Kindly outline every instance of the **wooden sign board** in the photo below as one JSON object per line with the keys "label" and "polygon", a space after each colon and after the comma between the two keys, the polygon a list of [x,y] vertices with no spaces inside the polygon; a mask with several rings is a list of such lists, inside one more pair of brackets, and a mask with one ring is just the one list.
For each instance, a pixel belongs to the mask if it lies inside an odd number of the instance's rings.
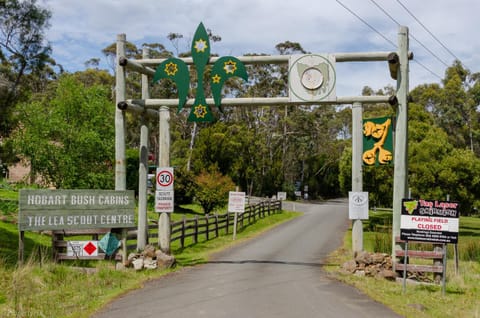
{"label": "wooden sign board", "polygon": [[135,206],[134,191],[94,190],[43,190],[21,189],[19,197],[19,214],[18,223],[19,231],[61,230],[72,229],[115,228],[122,228],[135,226]]}

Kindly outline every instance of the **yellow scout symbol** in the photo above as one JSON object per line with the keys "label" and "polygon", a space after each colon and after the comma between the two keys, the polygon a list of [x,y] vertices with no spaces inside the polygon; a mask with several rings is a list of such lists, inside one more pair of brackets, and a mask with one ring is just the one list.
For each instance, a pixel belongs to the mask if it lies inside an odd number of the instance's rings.
{"label": "yellow scout symbol", "polygon": [[364,140],[363,144],[364,152],[363,151],[362,159],[365,165],[382,164],[388,164],[392,162],[393,158],[393,143],[391,133],[391,118],[379,118],[375,119],[364,120],[363,129]]}

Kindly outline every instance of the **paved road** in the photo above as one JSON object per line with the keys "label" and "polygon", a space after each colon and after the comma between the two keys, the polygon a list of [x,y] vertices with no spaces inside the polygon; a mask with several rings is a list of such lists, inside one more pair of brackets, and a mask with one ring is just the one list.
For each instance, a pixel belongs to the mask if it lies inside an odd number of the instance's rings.
{"label": "paved road", "polygon": [[354,318],[367,317],[400,317],[384,306],[370,299],[353,288],[327,278],[321,267],[326,255],[340,245],[344,232],[348,226],[347,202],[330,202],[320,205],[314,204],[288,203],[285,208],[305,212],[304,215],[255,239],[217,255],[211,262],[175,273],[149,283],[143,289],[132,292],[111,303],[93,318],[133,318],[166,317],[170,318],[203,317],[255,318],[330,317]]}

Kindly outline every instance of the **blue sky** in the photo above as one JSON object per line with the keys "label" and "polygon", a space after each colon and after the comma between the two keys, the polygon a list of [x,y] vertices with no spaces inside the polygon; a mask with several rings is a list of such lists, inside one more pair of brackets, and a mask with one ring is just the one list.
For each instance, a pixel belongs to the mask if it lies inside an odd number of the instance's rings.
{"label": "blue sky", "polygon": [[[312,53],[395,51],[393,44],[397,43],[398,23],[407,26],[411,35],[410,48],[415,57],[410,66],[410,88],[425,83],[439,83],[446,69],[458,57],[471,72],[480,72],[480,43],[478,15],[480,11],[480,1],[475,0],[307,0],[141,0],[39,0],[40,4],[47,6],[52,12],[51,26],[47,34],[53,49],[53,57],[69,72],[85,69],[84,63],[91,58],[102,58],[101,68],[109,68],[101,50],[115,41],[117,34],[125,33],[128,41],[138,44],[157,42],[174,51],[166,36],[172,32],[183,34],[185,39],[180,42],[180,51],[189,50],[192,36],[200,22],[222,37],[222,42],[212,43],[212,53],[237,56],[249,53],[276,54],[275,45],[285,41],[299,42],[306,50]],[[365,63],[337,63],[337,96],[360,95],[364,86],[380,89],[387,85],[395,86],[395,82],[390,79],[386,62],[369,62]],[[369,27],[345,8],[349,9],[371,26]],[[418,21],[422,23],[439,41],[433,38]]]}

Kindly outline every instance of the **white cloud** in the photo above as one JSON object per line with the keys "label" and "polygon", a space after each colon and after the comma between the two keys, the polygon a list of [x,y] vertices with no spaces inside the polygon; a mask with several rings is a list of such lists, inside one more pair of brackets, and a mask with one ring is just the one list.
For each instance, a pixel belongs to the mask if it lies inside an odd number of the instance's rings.
{"label": "white cloud", "polygon": [[[474,0],[401,0],[370,1],[366,0],[326,0],[322,1],[300,0],[227,0],[223,1],[203,0],[144,0],[140,1],[122,0],[43,0],[52,11],[53,16],[48,36],[53,46],[54,58],[68,70],[72,71],[84,68],[83,63],[93,57],[102,57],[101,50],[115,41],[117,33],[125,33],[128,40],[140,45],[145,42],[159,42],[173,50],[167,38],[168,32],[183,33],[185,42],[181,44],[184,51],[190,47],[189,41],[200,22],[222,37],[222,41],[212,44],[212,51],[224,55],[241,55],[247,53],[260,53],[275,54],[275,44],[286,41],[299,42],[308,52],[316,53],[390,51],[395,49],[384,37],[397,44],[398,23],[408,26],[411,34],[410,50],[414,52],[415,59],[443,78],[445,67],[442,61],[450,65],[455,58],[435,41],[401,5],[405,6],[473,72],[480,61],[479,51],[480,43],[476,34],[478,24],[476,15],[480,12],[480,1]],[[365,67],[353,66],[337,91],[345,95],[359,94],[357,87],[368,85],[378,89],[391,83],[385,62],[377,65],[366,63]],[[438,78],[412,61],[410,75],[410,87],[427,82],[439,82]],[[340,3],[346,6],[370,25],[370,27],[346,10]],[[388,16],[374,4],[379,4],[392,18]],[[424,48],[422,44],[436,54],[436,58]],[[386,70],[373,73],[377,68]],[[382,36],[373,31],[371,27],[377,30]]]}

